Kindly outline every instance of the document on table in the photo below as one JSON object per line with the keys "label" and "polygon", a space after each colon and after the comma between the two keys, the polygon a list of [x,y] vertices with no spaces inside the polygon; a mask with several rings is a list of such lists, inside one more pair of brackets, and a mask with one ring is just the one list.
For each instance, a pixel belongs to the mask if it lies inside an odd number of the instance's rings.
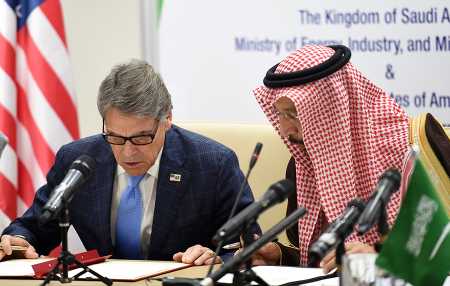
{"label": "document on table", "polygon": [[[89,268],[106,277],[114,281],[136,281],[145,278],[157,276],[166,273],[192,266],[191,264],[180,263],[167,261],[156,261],[134,260],[118,260],[112,259],[98,264],[90,265]],[[79,268],[69,271],[69,276],[72,277],[82,271],[82,269]],[[95,279],[95,276],[90,273],[85,273],[79,278]]]}
{"label": "document on table", "polygon": [[[316,277],[325,275],[321,268],[302,268],[298,267],[276,266],[257,266],[252,268],[257,275],[270,285],[279,285],[290,282],[308,279]],[[335,277],[316,282],[309,283],[304,285],[313,286],[318,286],[322,285],[327,286],[335,286],[339,285],[339,278]],[[232,274],[228,274],[218,281],[223,283],[232,284],[233,275]]]}
{"label": "document on table", "polygon": [[[133,281],[155,276],[192,266],[188,264],[166,261],[157,261],[135,260],[119,260],[111,259],[97,264],[89,265],[88,267],[100,274],[112,280]],[[42,258],[40,259],[16,259],[0,262],[0,278],[11,277],[35,277],[32,265],[55,259],[53,258]],[[80,268],[69,271],[69,277],[72,277],[83,270]],[[93,279],[95,278],[91,273],[86,273],[81,276],[81,278]]]}
{"label": "document on table", "polygon": [[[270,285],[279,285],[290,282],[308,279],[324,275],[322,269],[318,268],[302,268],[298,267],[276,266],[257,266],[252,268],[257,275]],[[334,277],[336,278],[332,278],[305,284],[301,285],[316,286],[335,286],[339,285],[339,277]],[[232,283],[233,275],[231,274],[227,274],[218,281],[221,283],[230,284]],[[450,286],[450,276],[449,275],[442,286]],[[408,282],[404,286],[411,286]],[[389,285],[387,284],[381,284],[379,285]]]}
{"label": "document on table", "polygon": [[55,258],[40,258],[36,259],[14,259],[0,262],[0,277],[34,277],[34,271],[32,265],[40,263],[47,261],[53,260]]}

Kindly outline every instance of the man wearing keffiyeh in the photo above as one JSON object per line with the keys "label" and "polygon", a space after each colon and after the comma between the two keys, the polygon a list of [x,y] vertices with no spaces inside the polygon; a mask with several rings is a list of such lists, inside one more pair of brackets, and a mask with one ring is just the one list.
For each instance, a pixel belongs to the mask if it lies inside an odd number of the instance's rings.
{"label": "man wearing keffiyeh", "polygon": [[[349,62],[350,52],[345,46],[305,46],[288,56],[280,63],[269,70],[264,80],[264,86],[256,88],[253,92],[257,101],[270,122],[285,142],[295,162],[290,164],[295,175],[297,190],[297,205],[305,206],[309,213],[298,222],[298,239],[297,262],[304,266],[308,265],[308,249],[330,223],[338,218],[351,200],[357,198],[367,201],[373,191],[377,181],[382,173],[389,168],[401,169],[404,158],[409,149],[408,134],[409,119],[406,113],[381,89],[368,80]],[[292,254],[287,254],[287,248],[277,243],[270,243],[261,249],[253,258],[253,264],[273,264],[284,263]],[[363,236],[352,235],[345,241],[346,253],[363,252],[374,252],[373,246],[381,238],[373,229]],[[400,206],[400,191],[392,196],[387,210],[388,222],[391,226]],[[320,265],[327,272],[335,267],[334,251],[325,257]]]}

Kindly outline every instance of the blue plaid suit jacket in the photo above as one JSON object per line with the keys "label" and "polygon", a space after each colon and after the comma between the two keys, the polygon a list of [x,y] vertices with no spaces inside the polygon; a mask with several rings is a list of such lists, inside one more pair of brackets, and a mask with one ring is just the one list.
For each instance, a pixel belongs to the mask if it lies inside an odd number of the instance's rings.
{"label": "blue plaid suit jacket", "polygon": [[[161,260],[171,260],[173,254],[196,244],[200,244],[214,249],[211,239],[218,228],[225,223],[244,177],[240,169],[235,153],[226,147],[210,139],[173,125],[167,132],[159,170],[152,234],[149,243],[148,259]],[[9,227],[5,229],[4,234],[16,234],[25,236],[39,253],[46,254],[61,242],[57,221],[53,221],[44,226],[39,226],[37,219],[53,188],[62,181],[69,166],[76,158],[83,154],[91,156],[96,162],[96,171],[75,194],[70,204],[70,215],[71,223],[79,235],[86,249],[97,249],[101,255],[114,254],[114,249],[111,238],[111,204],[114,178],[117,165],[110,147],[99,134],[64,145],[58,152],[54,164],[47,176],[47,184],[39,189],[32,205],[23,216],[13,221]],[[247,184],[239,204],[238,211],[244,208],[253,201],[253,196]],[[181,182],[170,180],[170,174],[181,174]]]}

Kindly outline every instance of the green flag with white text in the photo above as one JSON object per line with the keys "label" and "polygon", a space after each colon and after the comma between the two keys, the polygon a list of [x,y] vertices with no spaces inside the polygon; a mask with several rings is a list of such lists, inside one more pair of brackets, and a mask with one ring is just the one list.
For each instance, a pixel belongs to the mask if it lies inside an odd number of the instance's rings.
{"label": "green flag with white text", "polygon": [[408,189],[395,224],[383,246],[382,250],[377,259],[376,264],[390,273],[416,286],[427,285],[442,285],[450,270],[450,223],[449,216],[433,185],[428,173],[419,158],[411,177]]}

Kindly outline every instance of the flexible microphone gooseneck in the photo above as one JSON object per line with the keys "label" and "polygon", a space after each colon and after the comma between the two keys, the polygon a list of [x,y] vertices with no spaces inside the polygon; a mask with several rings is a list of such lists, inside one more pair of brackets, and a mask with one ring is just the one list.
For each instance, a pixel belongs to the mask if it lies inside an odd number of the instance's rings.
{"label": "flexible microphone gooseneck", "polygon": [[[263,145],[262,143],[258,142],[256,144],[250,160],[249,167],[246,174],[244,181],[242,182],[238,193],[235,199],[232,209],[228,218],[227,221],[230,221],[231,219],[234,215],[243,192],[244,188],[248,183],[248,179],[252,170],[256,163],[259,158],[260,153],[262,149]],[[212,271],[214,263],[223,245],[224,241],[225,240],[220,240],[215,251],[213,258],[213,262],[209,267],[207,275],[209,275]]]}
{"label": "flexible microphone gooseneck", "polygon": [[228,220],[230,220],[234,215],[236,211],[237,207],[238,204],[242,195],[244,187],[248,183],[248,179],[252,170],[254,167],[258,159],[263,146],[263,144],[259,142],[256,145],[251,157],[248,170],[244,180],[241,185],[238,193],[235,200],[231,211]]}

